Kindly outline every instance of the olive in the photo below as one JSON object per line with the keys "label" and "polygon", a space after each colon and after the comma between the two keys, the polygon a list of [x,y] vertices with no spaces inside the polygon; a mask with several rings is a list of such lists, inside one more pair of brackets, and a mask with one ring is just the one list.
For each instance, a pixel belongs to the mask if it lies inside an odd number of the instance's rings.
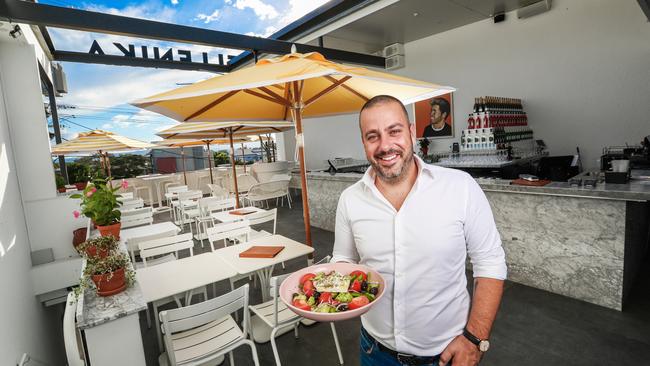
{"label": "olive", "polygon": [[377,295],[378,291],[378,288],[376,287],[372,287],[371,289],[370,287],[369,293],[371,293],[373,295]]}
{"label": "olive", "polygon": [[338,310],[340,311],[344,311],[348,310],[348,304],[346,303],[342,303],[338,306]]}
{"label": "olive", "polygon": [[361,284],[361,291],[367,291],[368,285],[367,281],[363,281]]}
{"label": "olive", "polygon": [[314,291],[313,296],[315,300],[318,300],[320,296],[320,293],[318,291]]}

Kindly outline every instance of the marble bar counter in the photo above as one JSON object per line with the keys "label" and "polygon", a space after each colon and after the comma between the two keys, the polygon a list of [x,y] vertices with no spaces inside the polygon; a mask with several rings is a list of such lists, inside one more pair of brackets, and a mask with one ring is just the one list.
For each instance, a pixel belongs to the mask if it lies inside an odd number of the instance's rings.
{"label": "marble bar counter", "polygon": [[[139,312],[147,308],[147,304],[143,297],[139,284],[136,282],[124,291],[114,295],[103,297],[96,294],[95,288],[89,288],[79,297],[76,315],[77,327],[84,334],[86,342],[86,352],[93,366],[102,365],[145,365],[144,350],[139,322]],[[82,266],[82,273],[85,265],[85,259]],[[127,251],[123,244],[121,250]]]}
{"label": "marble bar counter", "polygon": [[[649,247],[650,197],[650,182],[635,182],[628,184],[599,184],[594,189],[570,187],[567,183],[555,182],[543,187],[516,186],[505,180],[476,179],[490,202],[506,255],[511,281],[618,310],[622,310],[627,296]],[[308,192],[312,225],[330,231],[334,230],[337,202],[342,191],[359,180],[362,175],[355,173],[339,173],[334,176],[324,172],[308,172]]]}

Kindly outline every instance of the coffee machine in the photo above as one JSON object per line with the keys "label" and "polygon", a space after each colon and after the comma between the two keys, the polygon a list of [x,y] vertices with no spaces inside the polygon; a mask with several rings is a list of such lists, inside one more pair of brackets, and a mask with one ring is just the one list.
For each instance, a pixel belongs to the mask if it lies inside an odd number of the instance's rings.
{"label": "coffee machine", "polygon": [[608,180],[607,178],[608,173],[612,173],[613,168],[612,161],[617,160],[629,160],[629,170],[650,170],[650,135],[647,135],[639,145],[618,146],[604,147],[601,159],[601,165],[600,169],[606,173],[606,182],[619,183],[626,183],[630,175],[628,171],[624,179],[622,174],[618,174],[619,177],[615,178],[613,177],[617,174],[609,174],[611,178],[616,180],[616,182]]}

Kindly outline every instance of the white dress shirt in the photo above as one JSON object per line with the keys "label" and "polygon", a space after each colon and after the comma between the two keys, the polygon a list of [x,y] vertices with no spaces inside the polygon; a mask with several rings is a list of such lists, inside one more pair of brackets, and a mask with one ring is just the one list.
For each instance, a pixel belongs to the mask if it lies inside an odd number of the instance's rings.
{"label": "white dress shirt", "polygon": [[375,174],[370,167],[361,180],[345,190],[340,197],[337,210],[333,262],[342,261],[364,264],[377,270],[386,280],[385,295],[369,312],[362,316],[362,324],[370,334],[387,347],[399,352],[422,356],[438,355],[463,329],[468,319],[470,299],[467,289],[465,266],[468,253],[472,264],[474,276],[505,280],[507,271],[504,252],[489,204],[482,190],[471,176],[461,171],[426,164],[415,155],[418,171],[417,179],[399,211],[394,208],[375,186]]}

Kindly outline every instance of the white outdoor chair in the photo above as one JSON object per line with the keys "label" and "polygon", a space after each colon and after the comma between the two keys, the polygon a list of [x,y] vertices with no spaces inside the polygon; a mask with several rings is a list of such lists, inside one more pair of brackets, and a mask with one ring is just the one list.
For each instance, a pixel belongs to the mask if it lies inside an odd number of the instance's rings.
{"label": "white outdoor chair", "polygon": [[[166,204],[171,208],[173,202],[177,201],[179,192],[188,192],[188,186],[185,185],[175,184],[176,183],[169,185],[166,189],[164,196]],[[177,221],[176,215],[176,211],[172,209],[172,213],[173,221]]]}
{"label": "white outdoor chair", "polygon": [[133,200],[134,198],[134,193],[132,192],[124,192],[117,195],[119,196],[118,199],[123,200]]}
{"label": "white outdoor chair", "polygon": [[150,206],[153,206],[154,202],[152,191],[148,185],[142,179],[138,178],[131,179],[129,188],[133,190],[134,197],[143,199],[147,198]]}
{"label": "white outdoor chair", "polygon": [[67,360],[69,366],[85,366],[83,346],[81,342],[79,342],[79,335],[76,326],[76,320],[77,298],[72,291],[68,295],[63,320],[63,334]]}
{"label": "white outdoor chair", "polygon": [[289,198],[289,180],[281,180],[279,181],[272,181],[256,184],[250,188],[245,197],[249,201],[251,205],[255,205],[260,202],[266,202],[268,208],[268,199],[276,199],[276,206],[278,199],[282,199],[282,203],[284,202],[284,198],[287,197],[289,208],[291,208],[291,202]]}
{"label": "white outdoor chair", "polygon": [[169,180],[164,181],[161,183],[162,187],[162,192],[168,192],[168,188],[172,186],[178,186],[183,185],[183,180],[181,175],[179,174],[172,174],[169,176]]}
{"label": "white outdoor chair", "polygon": [[[249,297],[247,284],[233,291],[201,303],[177,309],[162,311],[160,315],[166,350],[159,358],[159,365],[183,365],[188,364],[195,365],[211,363],[215,364],[219,363],[219,357],[228,353],[230,365],[234,365],[233,350],[243,345],[250,346],[254,363],[258,366],[259,362],[255,345],[253,341],[247,339],[249,329],[250,315],[248,308]],[[241,329],[236,323],[231,314],[241,310],[243,311],[243,323]]]}
{"label": "white outdoor chair", "polygon": [[208,184],[207,186],[209,187],[212,197],[218,198],[225,199],[230,197],[230,193],[224,188],[221,186],[217,184]]}
{"label": "white outdoor chair", "polygon": [[210,184],[211,182],[209,174],[208,175],[200,176],[198,179],[197,183],[197,187],[196,189],[206,193],[209,192],[208,187],[207,189],[207,184]]}
{"label": "white outdoor chair", "polygon": [[136,199],[126,199],[120,200],[122,203],[122,205],[118,207],[120,211],[124,211],[138,209],[144,207],[144,202],[142,199],[138,198]]}
{"label": "white outdoor chair", "polygon": [[151,207],[137,208],[139,209],[125,210],[121,211],[121,228],[126,228],[145,225],[149,225],[153,224],[153,211]]}
{"label": "white outdoor chair", "polygon": [[[148,267],[175,260],[179,257],[179,251],[184,250],[189,250],[190,256],[193,256],[193,244],[192,235],[188,233],[141,242],[139,244],[140,256],[143,261],[141,265],[139,262],[137,267]],[[179,307],[182,306],[178,295],[173,296],[158,300],[153,302],[154,316],[157,316],[159,306],[173,302]],[[184,295],[184,303],[190,305],[194,290],[189,290]],[[204,301],[207,300],[207,291],[205,285],[198,290],[203,294]],[[159,329],[157,326],[158,342],[159,348],[162,349],[162,340]],[[147,317],[148,326],[150,327],[149,313]]]}
{"label": "white outdoor chair", "polygon": [[226,198],[224,199],[216,197],[208,197],[199,199],[199,216],[195,217],[196,222],[197,232],[195,236],[196,239],[201,241],[203,247],[203,240],[207,239],[207,228],[215,225],[215,220],[211,215],[212,213],[232,209],[236,206],[234,198]]}
{"label": "white outdoor chair", "polygon": [[163,238],[177,235],[178,231],[177,229],[170,230],[154,234],[146,235],[138,237],[133,237],[128,239],[126,243],[127,249],[131,257],[131,261],[137,266],[136,261],[136,254],[139,254],[139,243],[161,238]]}
{"label": "white outdoor chair", "polygon": [[208,240],[210,241],[212,251],[216,250],[215,242],[221,240],[224,242],[224,247],[229,245],[229,239],[235,242],[246,242],[250,240],[250,236],[251,228],[248,219],[243,219],[243,220],[227,223],[220,223],[216,224],[212,227],[207,229]]}
{"label": "white outdoor chair", "polygon": [[[279,288],[281,284],[290,274],[283,274],[285,275],[275,276],[270,279],[270,292],[272,299],[266,302],[255,305],[250,305],[249,308],[254,315],[251,319],[251,328],[256,330],[266,328],[270,328],[270,340],[275,360],[277,366],[281,366],[279,355],[275,338],[279,335],[278,333],[290,327],[294,327],[294,336],[298,339],[298,327],[303,318],[291,311],[280,299],[279,292]],[[330,322],[333,337],[340,363],[342,366],[344,362],[334,322]],[[262,340],[256,336],[258,332],[251,332],[255,341]]]}
{"label": "white outdoor chair", "polygon": [[193,191],[178,192],[178,200],[172,202],[172,209],[176,211],[175,217],[176,219],[175,223],[182,228],[186,222],[186,218],[190,218],[189,222],[191,231],[191,224],[194,217],[198,216],[198,201],[203,195],[201,191],[197,190],[191,190]]}

